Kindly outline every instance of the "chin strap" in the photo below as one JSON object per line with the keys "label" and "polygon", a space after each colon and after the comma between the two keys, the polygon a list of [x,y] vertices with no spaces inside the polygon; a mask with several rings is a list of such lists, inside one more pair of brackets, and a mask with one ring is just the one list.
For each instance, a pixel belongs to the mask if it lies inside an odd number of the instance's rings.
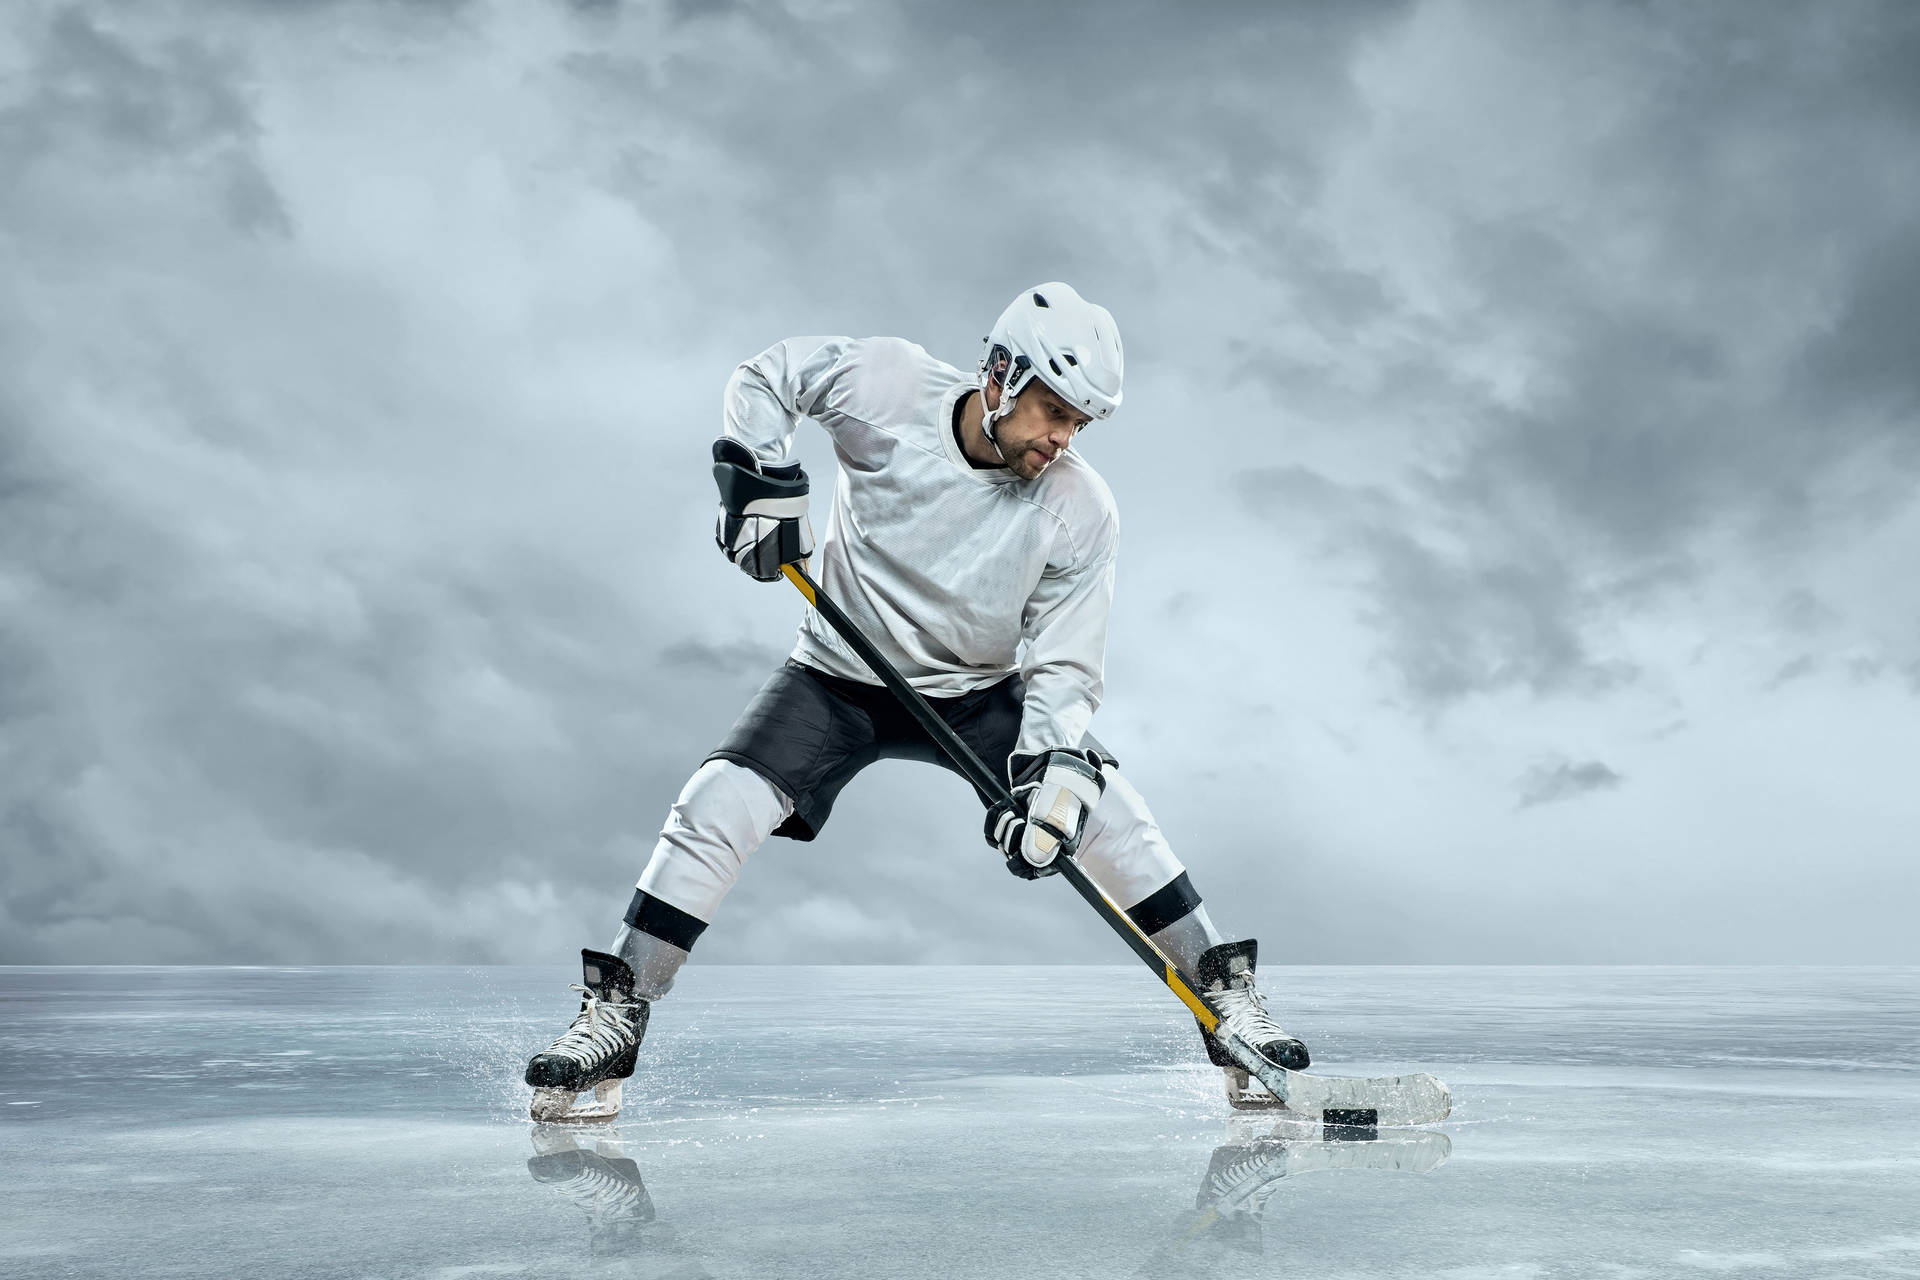
{"label": "chin strap", "polygon": [[[1011,465],[997,439],[995,423],[1012,412],[1019,389],[1015,384],[1025,382],[1017,375],[1030,370],[1026,356],[1014,357],[1008,354],[1003,357],[991,353],[983,363],[978,384],[982,411],[982,430],[1003,465]],[[1001,389],[1000,405],[997,409],[989,409],[986,394],[988,388],[998,377]],[[1005,352],[1004,348],[995,347],[995,352]]]}
{"label": "chin strap", "polygon": [[[997,439],[993,426],[993,417],[986,414],[983,418],[983,433],[1003,466],[1011,466]],[[983,412],[985,408],[984,399],[984,392],[982,392],[983,400]]]}
{"label": "chin strap", "polygon": [[1011,398],[1002,396],[1002,409],[997,411],[987,408],[986,390],[992,375],[983,373],[979,392],[982,414],[982,431],[1002,465],[1010,465],[1004,451],[998,442],[995,427],[996,420],[1003,415],[1011,403]]}

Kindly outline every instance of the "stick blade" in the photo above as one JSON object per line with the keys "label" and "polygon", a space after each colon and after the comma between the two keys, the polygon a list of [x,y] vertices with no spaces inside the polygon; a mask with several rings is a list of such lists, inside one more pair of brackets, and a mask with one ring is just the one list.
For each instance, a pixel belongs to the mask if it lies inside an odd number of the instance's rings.
{"label": "stick blade", "polygon": [[1306,1122],[1353,1128],[1433,1124],[1445,1120],[1451,1111],[1451,1093],[1448,1085],[1427,1073],[1377,1077],[1337,1077],[1298,1072],[1267,1066],[1250,1080],[1242,1072],[1228,1071],[1228,1101],[1239,1110],[1282,1110]]}

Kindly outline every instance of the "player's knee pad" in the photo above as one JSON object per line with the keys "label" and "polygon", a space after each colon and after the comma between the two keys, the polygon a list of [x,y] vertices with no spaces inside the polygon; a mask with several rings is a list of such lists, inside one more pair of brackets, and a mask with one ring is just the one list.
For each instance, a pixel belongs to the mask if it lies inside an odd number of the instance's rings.
{"label": "player's knee pad", "polygon": [[638,887],[679,906],[702,919],[708,919],[737,878],[744,861],[792,811],[791,801],[758,773],[729,761],[707,761],[689,780],[674,803]]}
{"label": "player's knee pad", "polygon": [[1107,784],[1100,801],[1091,812],[1077,858],[1091,875],[1116,902],[1130,903],[1170,882],[1184,870],[1139,792],[1116,770],[1110,767],[1102,771]]}
{"label": "player's knee pad", "polygon": [[708,760],[691,776],[671,809],[667,825],[721,839],[741,850],[743,856],[759,846],[793,810],[792,802],[779,789],[755,771],[728,760]]}

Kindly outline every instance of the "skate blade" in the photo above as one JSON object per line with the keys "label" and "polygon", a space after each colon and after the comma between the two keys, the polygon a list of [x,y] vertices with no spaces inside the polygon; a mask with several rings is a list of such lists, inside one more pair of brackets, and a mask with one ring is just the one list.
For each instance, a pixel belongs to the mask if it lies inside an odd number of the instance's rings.
{"label": "skate blade", "polygon": [[560,1088],[536,1088],[529,1110],[530,1119],[539,1123],[592,1123],[609,1121],[617,1117],[622,1101],[622,1079],[608,1079],[593,1086],[593,1102],[580,1103],[575,1100],[580,1096],[576,1091]]}
{"label": "skate blade", "polygon": [[[1227,1099],[1232,1109],[1244,1111],[1275,1111],[1289,1114],[1286,1104],[1246,1071],[1229,1067],[1225,1070]],[[1308,1118],[1301,1116],[1303,1122]]]}

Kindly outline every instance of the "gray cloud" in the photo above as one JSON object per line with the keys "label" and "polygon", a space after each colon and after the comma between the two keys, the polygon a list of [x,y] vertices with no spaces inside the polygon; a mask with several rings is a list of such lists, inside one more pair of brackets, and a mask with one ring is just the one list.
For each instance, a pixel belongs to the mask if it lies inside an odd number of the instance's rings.
{"label": "gray cloud", "polygon": [[261,164],[259,128],[249,103],[240,64],[204,42],[183,36],[142,48],[78,8],[56,8],[43,24],[24,23],[24,51],[31,65],[21,79],[27,90],[0,109],[0,163],[17,179],[9,184],[13,198],[0,197],[15,224],[51,237],[61,234],[54,220],[77,211],[71,205],[33,207],[34,171],[44,166],[92,169],[101,176],[125,176],[129,167],[146,175],[165,173],[199,187],[216,201],[234,227],[250,233],[284,235],[290,231],[287,210]]}
{"label": "gray cloud", "polygon": [[1620,787],[1625,779],[1603,762],[1591,760],[1580,762],[1561,761],[1533,766],[1517,783],[1518,799],[1517,808],[1524,809],[1567,800],[1581,795]]}
{"label": "gray cloud", "polygon": [[1766,686],[1770,689],[1775,689],[1813,674],[1818,668],[1818,663],[1809,655],[1804,654],[1784,664],[1769,679]]}
{"label": "gray cloud", "polygon": [[1580,580],[1578,567],[1567,564],[1550,544],[1499,537],[1494,529],[1471,528],[1447,550],[1425,541],[1407,502],[1380,487],[1346,487],[1302,467],[1254,469],[1234,477],[1241,500],[1265,520],[1279,523],[1292,537],[1311,538],[1322,556],[1359,567],[1370,603],[1361,613],[1381,634],[1382,654],[1405,693],[1422,706],[1444,705],[1472,693],[1517,688],[1536,694],[1605,692],[1634,678],[1631,664],[1594,653],[1581,623],[1603,610],[1602,592]]}
{"label": "gray cloud", "polygon": [[[1496,209],[1473,177],[1482,160],[1412,175],[1444,245],[1418,265],[1456,292],[1410,299],[1405,268],[1375,268],[1354,323],[1361,340],[1384,329],[1427,341],[1352,390],[1335,356],[1247,369],[1277,396],[1305,394],[1310,412],[1347,431],[1404,414],[1387,432],[1431,437],[1404,468],[1375,472],[1347,520],[1365,531],[1346,551],[1366,558],[1383,654],[1415,698],[1437,705],[1518,685],[1539,692],[1616,690],[1635,665],[1610,634],[1618,617],[1695,589],[1708,574],[1701,547],[1733,536],[1790,565],[1821,541],[1890,520],[1908,504],[1920,459],[1911,393],[1910,288],[1920,153],[1912,144],[1910,80],[1887,46],[1920,52],[1912,14],[1858,7],[1844,23],[1817,9],[1775,10],[1763,28],[1742,27],[1741,56],[1731,57],[1711,7],[1672,27],[1650,14],[1617,14],[1585,28],[1580,62],[1601,88],[1573,92],[1533,123],[1478,110],[1536,86],[1538,71],[1515,47],[1544,36],[1540,14],[1496,34],[1455,6],[1426,6],[1412,29],[1444,48],[1467,29],[1485,42],[1465,52],[1481,90],[1432,109],[1439,122],[1414,136],[1443,139],[1448,126],[1478,125],[1488,147],[1539,162]],[[1490,381],[1461,377],[1474,342],[1504,353]],[[1354,255],[1357,237],[1330,236],[1315,256]],[[1342,303],[1323,289],[1312,294],[1314,314],[1341,315]],[[1298,275],[1288,257],[1272,257],[1267,270],[1283,281]],[[1243,493],[1261,510],[1258,472],[1241,477]]]}

